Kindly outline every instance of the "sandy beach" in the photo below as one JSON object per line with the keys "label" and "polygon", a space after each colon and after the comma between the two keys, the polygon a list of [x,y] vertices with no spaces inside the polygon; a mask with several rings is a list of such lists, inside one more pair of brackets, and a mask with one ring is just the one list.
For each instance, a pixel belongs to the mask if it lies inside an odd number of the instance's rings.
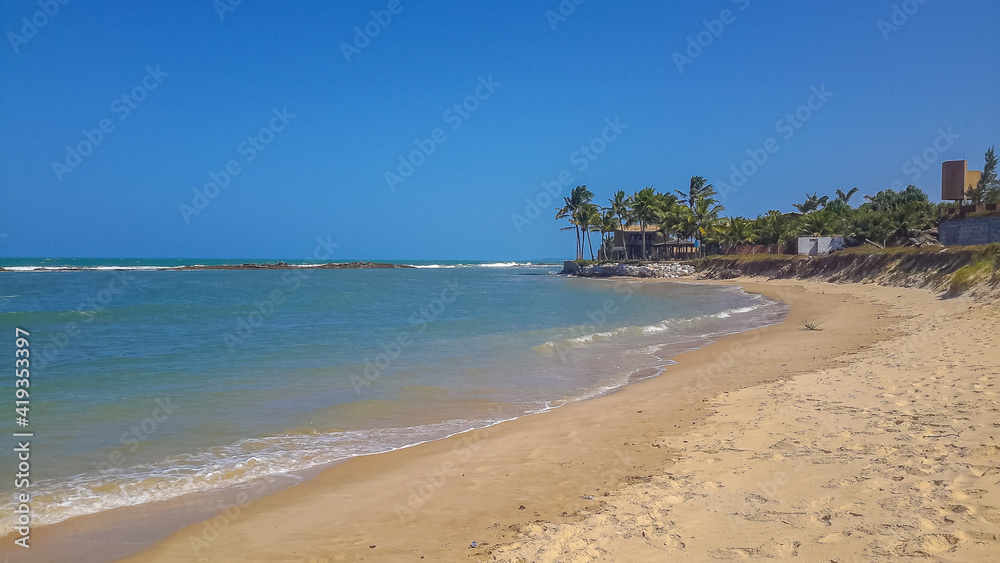
{"label": "sandy beach", "polygon": [[[786,323],[726,337],[707,347],[682,355],[661,375],[600,398],[399,451],[349,460],[296,487],[222,507],[215,518],[186,528],[128,561],[593,561],[708,560],[798,556],[806,560],[899,560],[930,557],[952,561],[982,561],[1000,557],[1000,410],[995,387],[1000,360],[993,352],[998,327],[997,306],[962,297],[944,300],[927,291],[872,285],[742,279],[726,281],[790,304]],[[803,320],[820,322],[821,331],[804,330]]]}
{"label": "sandy beach", "polygon": [[1000,1],[721,2],[427,2],[396,0],[357,2],[102,2],[30,0],[7,3],[5,117],[0,137],[0,310],[8,443],[0,489],[0,563],[649,562],[769,559],[819,562],[1000,561],[1000,111],[996,57]]}

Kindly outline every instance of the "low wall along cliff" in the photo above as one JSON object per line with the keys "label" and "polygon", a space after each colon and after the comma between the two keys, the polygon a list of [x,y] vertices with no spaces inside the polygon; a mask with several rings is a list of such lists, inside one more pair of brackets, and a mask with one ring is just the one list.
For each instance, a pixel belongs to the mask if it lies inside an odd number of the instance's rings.
{"label": "low wall along cliff", "polygon": [[947,246],[958,245],[979,245],[1000,242],[1000,217],[966,217],[942,221],[939,226],[939,238],[942,244]]}

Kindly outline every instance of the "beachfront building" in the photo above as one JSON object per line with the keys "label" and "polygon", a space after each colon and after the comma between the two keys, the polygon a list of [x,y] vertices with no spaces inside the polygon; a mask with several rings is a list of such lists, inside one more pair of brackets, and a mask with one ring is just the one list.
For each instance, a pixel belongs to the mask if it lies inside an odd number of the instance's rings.
{"label": "beachfront building", "polygon": [[798,238],[798,254],[803,255],[819,255],[828,254],[844,247],[844,237],[840,236],[806,236]]}
{"label": "beachfront building", "polygon": [[962,205],[969,197],[969,191],[977,186],[982,175],[981,171],[968,170],[966,159],[942,162],[941,198],[945,201],[951,200],[958,202],[957,213],[945,217],[939,224],[939,241],[946,246],[979,245],[1000,242],[1000,209],[997,203],[986,203]]}
{"label": "beachfront building", "polygon": [[652,248],[657,241],[662,237],[658,231],[659,227],[656,225],[646,225],[644,232],[640,225],[628,225],[615,231],[612,247],[612,258],[617,259],[640,259],[642,255],[643,241],[643,237],[645,237],[645,245],[648,250]]}
{"label": "beachfront building", "polygon": [[942,176],[941,199],[944,201],[963,201],[968,199],[968,191],[972,188],[976,187],[981,177],[981,171],[968,170],[967,164],[967,160],[955,160],[942,162]]}
{"label": "beachfront building", "polygon": [[615,231],[612,246],[611,258],[616,260],[627,259],[639,260],[643,258],[643,237],[645,237],[646,259],[655,260],[689,259],[696,257],[698,253],[697,245],[691,241],[672,237],[667,240],[659,230],[659,225],[647,225],[644,230],[638,225],[631,225]]}

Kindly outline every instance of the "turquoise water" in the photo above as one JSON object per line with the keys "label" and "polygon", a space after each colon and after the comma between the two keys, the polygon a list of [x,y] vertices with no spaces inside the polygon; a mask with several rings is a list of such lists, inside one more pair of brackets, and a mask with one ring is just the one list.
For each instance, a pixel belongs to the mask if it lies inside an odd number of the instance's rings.
{"label": "turquoise water", "polygon": [[[554,275],[560,268],[545,265],[424,263],[422,268],[391,270],[147,271],[140,268],[165,262],[128,264],[141,269],[118,271],[99,269],[123,263],[54,261],[48,264],[94,267],[89,271],[0,271],[0,356],[14,362],[15,326],[29,331],[32,366],[30,419],[34,524],[39,526],[79,515],[237,485],[259,477],[320,468],[354,456],[400,448],[606,393],[629,382],[655,375],[679,352],[699,347],[717,336],[777,322],[785,307],[730,287],[573,279]],[[14,401],[13,376],[0,380],[0,396]],[[0,517],[2,532],[12,529],[8,504]],[[13,475],[14,456],[2,456],[3,469]],[[0,494],[11,494],[13,479],[0,481]]]}
{"label": "turquoise water", "polygon": [[[354,260],[337,258],[319,262],[315,258],[301,259],[277,258],[273,259],[222,259],[200,258],[196,259],[184,258],[165,259],[161,258],[45,258],[23,257],[0,257],[0,267],[15,271],[57,269],[96,269],[100,270],[121,269],[154,269],[201,265],[205,266],[232,265],[251,263],[271,263],[284,262],[291,265],[314,265],[328,262],[347,263],[352,262],[373,261],[361,259]],[[381,263],[408,265],[423,267],[480,266],[493,267],[520,265],[515,262],[464,261],[396,260],[376,260]],[[526,265],[545,263],[538,260],[519,264]]]}

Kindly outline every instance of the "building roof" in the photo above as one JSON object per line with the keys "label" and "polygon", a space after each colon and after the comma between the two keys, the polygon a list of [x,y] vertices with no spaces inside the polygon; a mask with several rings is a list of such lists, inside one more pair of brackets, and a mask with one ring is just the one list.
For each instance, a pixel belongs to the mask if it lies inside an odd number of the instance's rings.
{"label": "building roof", "polygon": [[[618,231],[633,232],[637,233],[641,231],[640,225],[626,225],[621,229],[617,229]],[[659,231],[659,225],[646,225],[645,230],[647,232],[655,232]]]}

